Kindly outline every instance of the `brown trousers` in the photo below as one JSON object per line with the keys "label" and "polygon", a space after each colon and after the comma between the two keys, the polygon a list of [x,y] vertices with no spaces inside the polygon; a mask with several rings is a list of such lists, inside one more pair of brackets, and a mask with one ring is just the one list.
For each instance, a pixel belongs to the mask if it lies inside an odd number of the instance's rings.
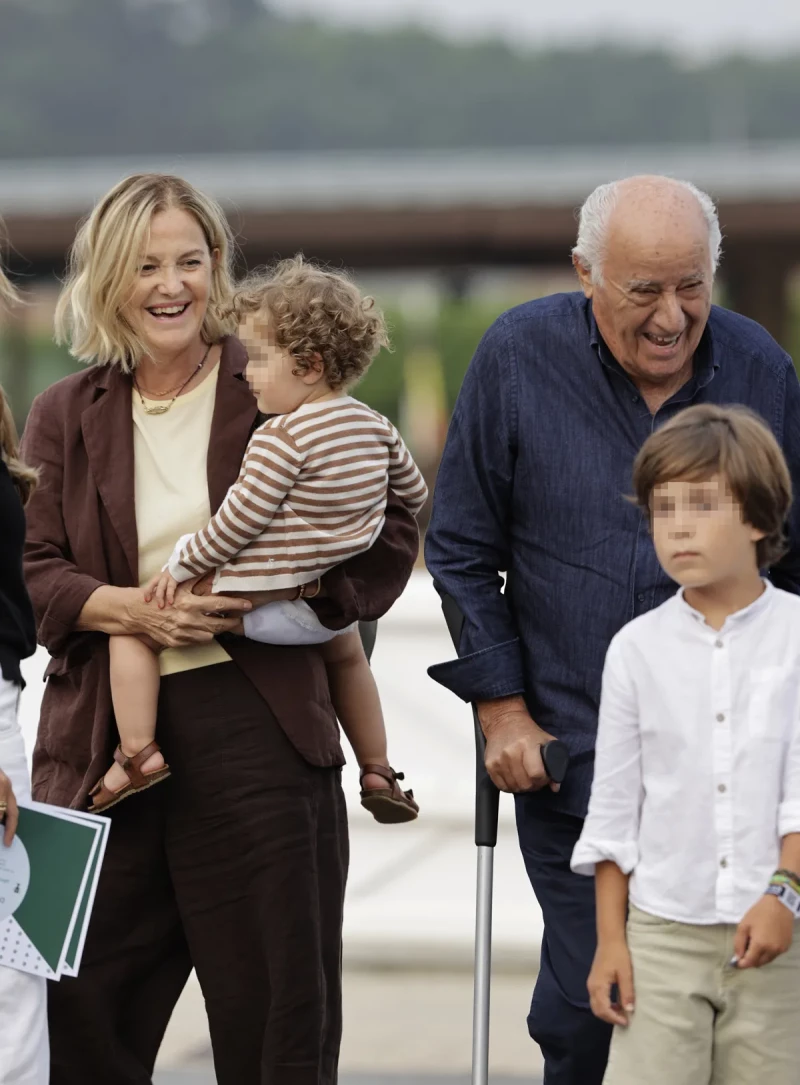
{"label": "brown trousers", "polygon": [[341,1030],[341,926],[348,857],[346,810],[338,770],[312,767],[296,753],[262,698],[232,662],[170,676],[162,681],[157,735],[174,775],[169,780],[114,807],[108,846],[79,977],[50,985],[51,1085],[83,1085],[87,1080],[112,1085],[145,1085],[150,1082],[157,1051],[177,1000],[194,966],[206,1001],[218,1085],[335,1085]]}

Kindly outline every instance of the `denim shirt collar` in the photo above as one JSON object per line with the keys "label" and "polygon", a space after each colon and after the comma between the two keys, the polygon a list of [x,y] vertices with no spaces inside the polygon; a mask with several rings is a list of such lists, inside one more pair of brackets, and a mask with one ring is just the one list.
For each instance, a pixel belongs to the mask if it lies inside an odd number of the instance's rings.
{"label": "denim shirt collar", "polygon": [[[719,353],[715,344],[710,316],[694,356],[693,375],[686,390],[692,395],[710,383],[720,365]],[[603,339],[597,324],[591,301],[587,301],[587,308],[589,324],[589,340],[592,347],[597,353],[602,364],[607,368],[621,375],[630,381],[630,377],[614,356]]]}

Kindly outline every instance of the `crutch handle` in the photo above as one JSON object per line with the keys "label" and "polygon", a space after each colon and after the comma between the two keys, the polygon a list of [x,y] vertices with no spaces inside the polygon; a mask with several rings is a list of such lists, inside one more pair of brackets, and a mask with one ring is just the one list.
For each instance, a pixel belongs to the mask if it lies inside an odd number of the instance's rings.
{"label": "crutch handle", "polygon": [[[497,844],[498,823],[499,791],[490,778],[485,767],[485,739],[478,717],[477,710],[473,704],[473,716],[476,751],[475,831],[475,842],[477,846],[493,847]],[[454,599],[447,595],[442,595],[442,609],[456,652],[459,652],[464,619],[460,610]]]}
{"label": "crutch handle", "polygon": [[499,791],[487,773],[485,765],[485,739],[476,709],[473,705],[473,715],[476,750],[475,834],[475,845],[493,847],[497,844],[498,826]]}

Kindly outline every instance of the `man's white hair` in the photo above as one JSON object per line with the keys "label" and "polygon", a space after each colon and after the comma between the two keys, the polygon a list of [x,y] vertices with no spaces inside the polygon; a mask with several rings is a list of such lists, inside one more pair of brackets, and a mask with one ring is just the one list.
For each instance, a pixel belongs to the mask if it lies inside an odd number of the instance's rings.
{"label": "man's white hair", "polygon": [[[600,185],[588,196],[580,211],[577,241],[572,251],[574,257],[591,273],[592,281],[598,284],[602,282],[603,263],[606,255],[608,225],[612,214],[619,201],[621,187],[624,181],[617,180]],[[698,203],[708,226],[710,255],[712,271],[716,272],[721,255],[722,237],[716,207],[711,197],[690,182],[676,179],[664,178],[693,196]]]}

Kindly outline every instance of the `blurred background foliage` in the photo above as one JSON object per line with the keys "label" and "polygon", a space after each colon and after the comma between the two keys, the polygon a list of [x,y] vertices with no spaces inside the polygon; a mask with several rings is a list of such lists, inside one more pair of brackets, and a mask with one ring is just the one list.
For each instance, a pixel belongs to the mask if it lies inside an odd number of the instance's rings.
{"label": "blurred background foliage", "polygon": [[0,157],[113,154],[346,149],[562,146],[784,139],[800,137],[800,57],[719,57],[690,65],[666,51],[608,45],[519,51],[500,41],[457,43],[414,28],[377,31],[336,28],[273,13],[259,0],[0,0]]}
{"label": "blurred background foliage", "polygon": [[[498,40],[455,42],[419,29],[369,30],[338,28],[274,13],[263,0],[0,0],[0,159],[199,153],[575,146],[580,147],[667,143],[743,145],[766,139],[800,139],[800,57],[719,56],[689,64],[668,51],[608,45],[518,50]],[[472,353],[486,328],[505,308],[534,295],[574,286],[566,256],[562,273],[535,285],[522,267],[503,287],[460,295],[439,283],[421,309],[401,302],[402,290],[379,283],[374,289],[390,320],[394,350],[378,359],[356,393],[398,423],[433,472],[447,422]],[[33,395],[77,366],[50,338],[52,295],[22,330],[7,322],[0,327],[0,375],[22,423]],[[800,300],[795,283],[789,349],[800,359]]]}

